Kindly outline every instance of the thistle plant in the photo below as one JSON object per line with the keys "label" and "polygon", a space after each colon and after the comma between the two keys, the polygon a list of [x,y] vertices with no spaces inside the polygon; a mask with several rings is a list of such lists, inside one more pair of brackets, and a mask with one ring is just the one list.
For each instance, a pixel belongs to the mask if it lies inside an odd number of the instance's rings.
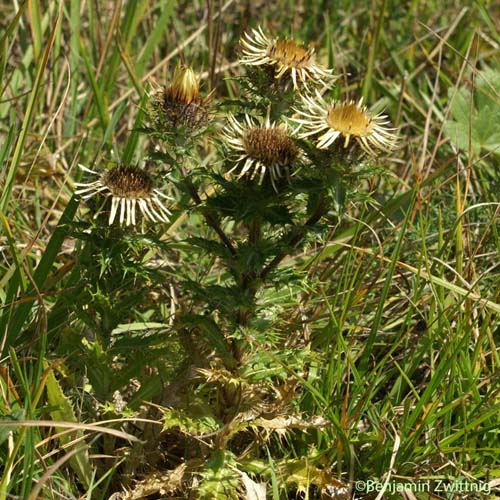
{"label": "thistle plant", "polygon": [[0,499],[156,500],[161,498],[345,500],[355,498],[443,497],[473,499],[499,496],[500,434],[498,429],[500,355],[498,158],[500,145],[498,35],[492,2],[476,2],[464,8],[457,2],[342,2],[80,2],[6,2],[0,49]]}
{"label": "thistle plant", "polygon": [[[135,165],[121,165],[106,169],[81,167],[85,173],[99,178],[76,184],[76,193],[83,201],[102,199],[97,212],[104,211],[103,225],[128,227],[137,232],[136,246],[125,251],[133,259],[149,250],[144,242],[159,241],[172,221],[187,221],[189,237],[178,244],[168,239],[159,246],[182,265],[163,263],[156,269],[161,278],[151,276],[144,282],[169,283],[163,291],[174,305],[167,316],[156,320],[170,325],[167,333],[184,347],[166,388],[156,396],[165,437],[193,450],[183,463],[169,462],[168,473],[151,469],[144,481],[128,487],[121,499],[139,498],[138,493],[159,484],[158,491],[183,492],[196,487],[200,498],[238,498],[250,484],[262,489],[271,478],[258,442],[270,447],[274,439],[292,432],[331,426],[331,422],[319,417],[312,419],[299,410],[295,396],[298,380],[308,373],[311,347],[289,302],[297,304],[302,282],[301,253],[322,241],[332,223],[339,224],[350,195],[360,188],[359,179],[371,175],[370,162],[393,148],[397,136],[384,115],[373,113],[360,102],[325,99],[330,93],[342,94],[332,70],[319,63],[313,50],[294,41],[270,37],[260,27],[242,36],[240,65],[249,71],[235,79],[240,85],[240,99],[226,102],[204,94],[199,77],[191,67],[178,65],[166,86],[150,92],[147,108],[150,149],[147,161],[155,163],[154,175]],[[313,481],[320,490],[327,491],[333,484],[320,475]],[[310,478],[295,476],[289,479],[299,490]],[[275,457],[276,467],[286,474],[286,456]],[[272,78],[272,84],[264,88],[261,83]],[[344,193],[343,203],[338,204],[339,192]]]}

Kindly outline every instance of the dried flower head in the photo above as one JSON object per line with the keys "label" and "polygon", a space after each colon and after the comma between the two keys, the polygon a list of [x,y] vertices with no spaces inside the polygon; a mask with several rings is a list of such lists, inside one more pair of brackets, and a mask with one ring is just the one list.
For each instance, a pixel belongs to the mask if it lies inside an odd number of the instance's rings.
{"label": "dried flower head", "polygon": [[162,131],[168,131],[174,129],[179,126],[186,126],[190,128],[196,128],[204,124],[207,119],[207,106],[208,99],[202,99],[199,90],[199,78],[191,68],[178,65],[175,70],[172,82],[168,87],[159,89],[151,95],[150,112],[154,123],[157,128]]}
{"label": "dried flower head", "polygon": [[362,103],[362,98],[357,104],[353,101],[338,102],[332,101],[329,105],[318,92],[315,99],[309,96],[303,96],[304,110],[296,110],[304,118],[293,118],[293,120],[305,126],[306,131],[301,133],[299,137],[303,138],[323,132],[318,138],[316,144],[319,149],[325,149],[332,145],[341,136],[344,140],[344,148],[348,147],[352,137],[364,151],[372,156],[376,155],[375,149],[389,151],[394,147],[397,136],[393,133],[394,129],[387,126],[390,122],[385,115],[371,113]]}
{"label": "dried flower head", "polygon": [[298,89],[298,79],[307,89],[307,82],[310,81],[318,83],[324,83],[323,79],[330,80],[336,78],[332,74],[332,70],[325,68],[315,61],[314,48],[309,48],[299,45],[294,40],[284,40],[268,38],[263,32],[260,26],[257,30],[253,29],[251,34],[247,33],[240,39],[240,44],[243,46],[241,63],[254,66],[271,66],[275,67],[275,78],[279,79],[286,74],[290,76],[293,83],[294,89]]}
{"label": "dried flower head", "polygon": [[153,179],[143,170],[137,167],[120,165],[115,167],[100,174],[82,165],[78,165],[81,169],[94,175],[99,176],[98,180],[87,183],[75,183],[77,189],[74,194],[83,195],[82,199],[86,200],[99,193],[107,198],[111,197],[111,206],[108,225],[113,223],[119,212],[119,224],[136,225],[136,206],[138,206],[143,216],[154,222],[158,221],[167,222],[171,213],[159,198],[172,199],[154,188]]}
{"label": "dried flower head", "polygon": [[232,115],[228,116],[229,125],[228,129],[222,132],[230,148],[234,150],[238,155],[235,166],[228,172],[231,173],[239,168],[238,179],[246,175],[251,179],[258,177],[260,185],[263,180],[267,171],[274,189],[276,190],[276,181],[284,176],[289,177],[290,168],[294,166],[299,158],[301,152],[292,137],[292,133],[288,130],[285,124],[277,125],[271,122],[268,115],[265,119],[253,119],[246,113],[243,125]]}

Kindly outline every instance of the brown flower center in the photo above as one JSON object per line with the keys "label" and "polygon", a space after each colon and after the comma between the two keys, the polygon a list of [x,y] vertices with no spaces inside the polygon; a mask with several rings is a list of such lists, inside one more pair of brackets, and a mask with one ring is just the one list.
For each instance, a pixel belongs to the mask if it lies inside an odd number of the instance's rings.
{"label": "brown flower center", "polygon": [[309,64],[312,57],[312,49],[307,49],[297,44],[292,40],[277,40],[268,50],[268,56],[285,66],[300,68]]}
{"label": "brown flower center", "polygon": [[362,137],[370,134],[372,129],[372,121],[369,115],[368,115],[354,103],[350,103],[332,107],[328,112],[327,122],[330,127],[338,131],[345,136],[351,135],[359,137]]}
{"label": "brown flower center", "polygon": [[153,188],[153,182],[150,176],[145,172],[137,167],[129,166],[119,166],[105,172],[102,177],[102,181],[109,189],[114,197],[115,196],[132,199],[145,198],[149,196]]}
{"label": "brown flower center", "polygon": [[299,150],[293,140],[289,137],[285,131],[279,128],[266,128],[254,127],[247,131],[242,139],[243,146],[247,155],[267,166],[277,165],[280,166],[290,166],[298,156]]}

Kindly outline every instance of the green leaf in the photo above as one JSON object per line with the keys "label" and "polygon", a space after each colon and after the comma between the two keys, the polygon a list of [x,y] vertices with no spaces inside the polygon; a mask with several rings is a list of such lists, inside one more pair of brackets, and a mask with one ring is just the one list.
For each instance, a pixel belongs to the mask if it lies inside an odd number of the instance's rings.
{"label": "green leaf", "polygon": [[[53,420],[79,423],[75,414],[70,400],[64,393],[51,368],[48,368],[48,373],[46,385],[47,395],[49,405],[55,408],[48,412]],[[81,448],[75,455],[70,458],[69,462],[81,482],[88,488],[92,482],[93,473],[88,454],[87,448]],[[60,436],[59,439],[62,445],[67,445],[72,441],[83,436],[82,430],[70,434],[66,433]],[[56,428],[56,432],[61,432],[65,429]],[[77,446],[81,446],[80,442]]]}
{"label": "green leaf", "polygon": [[490,106],[486,106],[479,111],[478,115],[474,117],[473,122],[473,129],[472,127],[473,138],[477,141],[480,146],[483,146],[488,140],[490,136],[494,133],[497,123],[497,116],[494,111]]}
{"label": "green leaf", "polygon": [[231,255],[226,246],[216,241],[204,238],[198,237],[193,237],[185,239],[185,241],[190,244],[204,250],[209,253],[223,258],[230,258]]}
{"label": "green leaf", "polygon": [[190,314],[185,314],[180,320],[177,326],[180,327],[198,327],[203,334],[205,334],[208,339],[219,351],[222,355],[231,356],[231,352],[228,344],[223,334],[220,330],[215,322],[208,317],[202,315]]}
{"label": "green leaf", "polygon": [[[0,416],[0,421],[22,421],[25,417],[25,409],[14,409],[9,414]],[[0,446],[8,437],[9,433],[15,431],[17,427],[8,426],[4,426],[0,425]]]}
{"label": "green leaf", "polygon": [[480,72],[476,80],[476,99],[477,109],[481,110],[489,105],[494,108],[496,113],[500,112],[500,72],[487,67],[484,71]]}
{"label": "green leaf", "polygon": [[167,408],[163,410],[163,430],[177,428],[184,433],[197,435],[204,434],[210,434],[217,431],[221,427],[221,423],[214,417],[210,406],[201,401],[190,404],[186,410],[179,408]]}
{"label": "green leaf", "polygon": [[470,144],[475,152],[480,150],[480,146],[478,142],[474,142],[473,134],[469,140],[470,131],[469,130],[469,126],[459,122],[451,121],[445,122],[444,129],[445,133],[450,139],[455,146],[465,151],[469,150]]}
{"label": "green leaf", "polygon": [[484,149],[493,152],[497,154],[500,154],[500,131],[494,133],[487,138],[485,143],[483,145]]}
{"label": "green leaf", "polygon": [[123,333],[127,333],[139,331],[165,329],[170,327],[167,324],[154,322],[136,322],[132,323],[124,324],[120,324],[112,330],[111,334],[113,335]]}
{"label": "green leaf", "polygon": [[198,498],[201,500],[236,500],[240,498],[237,493],[240,483],[240,476],[236,470],[236,463],[233,455],[225,451],[220,450],[216,450],[206,463],[206,469],[202,474],[203,478],[198,490]]}
{"label": "green leaf", "polygon": [[137,72],[139,76],[142,76],[145,66],[149,61],[154,51],[160,44],[162,38],[167,30],[174,8],[176,5],[176,0],[165,0],[159,4],[159,9],[160,15],[154,25],[154,29],[152,30],[136,63]]}
{"label": "green leaf", "polygon": [[41,58],[37,64],[35,81],[30,92],[27,103],[21,130],[18,136],[15,149],[10,166],[3,175],[3,179],[2,193],[0,199],[0,211],[5,213],[12,189],[15,181],[16,173],[23,156],[25,143],[28,137],[31,126],[37,114],[37,109],[36,105],[44,87],[44,81],[47,77],[46,72],[49,60],[58,26],[61,21],[61,16],[58,15],[52,31],[49,36],[47,41]]}
{"label": "green leaf", "polygon": [[471,109],[471,96],[470,92],[463,88],[456,91],[456,93],[454,89],[449,89],[448,94],[448,98],[452,99],[450,105],[450,111],[452,116],[457,122],[461,122],[463,124],[468,123]]}
{"label": "green leaf", "polygon": [[447,96],[452,100],[450,107],[451,115],[454,119],[446,122],[444,128],[445,133],[456,146],[465,151],[480,154],[482,149],[493,152],[499,152],[500,130],[498,119],[500,112],[500,97],[497,90],[500,85],[500,72],[488,69],[478,74],[474,91],[474,101],[470,91],[464,88],[458,90],[450,89]]}

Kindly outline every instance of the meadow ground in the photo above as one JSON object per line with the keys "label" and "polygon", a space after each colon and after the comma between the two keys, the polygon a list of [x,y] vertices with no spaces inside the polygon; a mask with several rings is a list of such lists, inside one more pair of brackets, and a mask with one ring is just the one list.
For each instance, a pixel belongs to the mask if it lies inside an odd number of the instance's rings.
{"label": "meadow ground", "polygon": [[[495,1],[303,1],[35,0],[0,2],[0,416],[0,499],[132,499],[187,498],[215,499],[500,498],[500,307],[498,197],[500,190],[500,6]],[[285,133],[263,125],[266,115],[277,121],[304,116],[303,83],[274,78],[279,67],[243,65],[241,37],[260,25],[269,38],[294,39],[315,49],[316,61],[340,77],[322,94],[339,102],[363,99],[373,114],[383,111],[398,139],[395,148],[369,137],[368,146],[382,151],[373,158],[359,151],[355,132],[347,149],[346,132],[327,149],[316,149],[315,134],[305,136],[290,119]],[[95,176],[77,164],[99,173],[114,169],[137,191],[153,197],[136,205],[137,225],[130,224],[132,202],[105,201],[106,189],[83,201],[75,183],[85,183],[91,191],[116,178]],[[195,79],[176,87],[188,102],[163,116],[154,107],[180,62],[201,75],[199,95]],[[275,47],[283,62],[304,55],[300,48]],[[260,156],[243,176],[235,155]],[[116,169],[120,163],[147,174]],[[250,140],[249,130],[260,130],[258,138]],[[256,122],[241,122],[246,112]],[[290,170],[285,160],[299,165]]]}

